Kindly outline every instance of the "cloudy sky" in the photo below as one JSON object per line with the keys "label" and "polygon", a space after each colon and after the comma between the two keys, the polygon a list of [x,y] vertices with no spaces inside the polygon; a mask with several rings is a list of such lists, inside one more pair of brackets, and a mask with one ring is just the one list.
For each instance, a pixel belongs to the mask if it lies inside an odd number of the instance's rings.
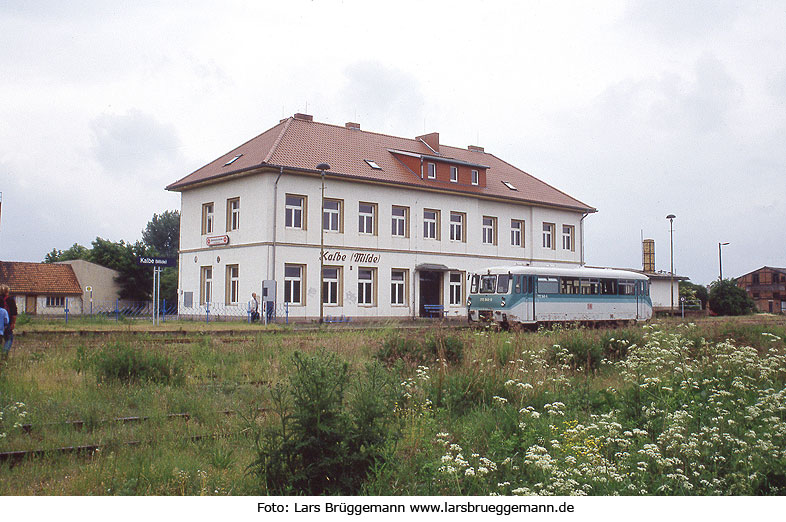
{"label": "cloudy sky", "polygon": [[355,120],[366,130],[412,137],[426,132],[439,131],[442,143],[463,147],[473,143],[600,210],[586,219],[587,263],[598,265],[639,267],[641,236],[655,239],[657,269],[669,270],[669,224],[665,216],[673,212],[675,272],[705,284],[718,277],[718,242],[730,242],[723,250],[724,276],[737,276],[765,265],[786,265],[786,1],[640,1],[392,2],[313,0],[239,2],[51,1],[0,1],[0,260],[41,261],[49,250],[89,243],[95,238],[135,241],[154,213],[179,208],[179,194],[165,192],[164,187],[298,111],[310,113],[319,121],[337,124]]}

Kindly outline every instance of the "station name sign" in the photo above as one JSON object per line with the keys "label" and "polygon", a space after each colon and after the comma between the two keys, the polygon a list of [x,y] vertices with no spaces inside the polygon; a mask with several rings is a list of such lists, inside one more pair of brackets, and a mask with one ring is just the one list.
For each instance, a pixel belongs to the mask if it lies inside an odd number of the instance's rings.
{"label": "station name sign", "polygon": [[139,261],[139,265],[145,266],[164,267],[170,267],[177,266],[177,259],[173,258],[167,258],[145,257],[140,257],[138,261]]}
{"label": "station name sign", "polygon": [[348,258],[351,263],[378,264],[380,260],[380,254],[358,252],[350,254],[346,254],[339,251],[323,251],[321,258],[322,261],[339,262],[346,262]]}

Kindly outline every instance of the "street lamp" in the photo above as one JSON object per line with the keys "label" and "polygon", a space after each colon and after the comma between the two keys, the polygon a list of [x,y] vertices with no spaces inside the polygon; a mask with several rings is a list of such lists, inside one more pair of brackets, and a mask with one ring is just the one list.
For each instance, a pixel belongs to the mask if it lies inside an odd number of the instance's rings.
{"label": "street lamp", "polygon": [[316,169],[320,171],[321,181],[321,206],[322,210],[321,221],[320,252],[320,312],[319,325],[323,324],[324,314],[324,233],[324,202],[325,180],[325,170],[330,170],[330,165],[326,163],[321,163],[316,166]]}
{"label": "street lamp", "polygon": [[721,247],[727,245],[729,245],[729,242],[722,242],[724,243],[719,242],[718,244],[719,254],[719,281],[723,281],[722,272],[722,251]]}
{"label": "street lamp", "polygon": [[673,220],[677,217],[673,214],[670,214],[665,217],[670,221],[670,269],[671,291],[671,309],[670,313],[673,317],[674,313],[674,274],[673,251]]}

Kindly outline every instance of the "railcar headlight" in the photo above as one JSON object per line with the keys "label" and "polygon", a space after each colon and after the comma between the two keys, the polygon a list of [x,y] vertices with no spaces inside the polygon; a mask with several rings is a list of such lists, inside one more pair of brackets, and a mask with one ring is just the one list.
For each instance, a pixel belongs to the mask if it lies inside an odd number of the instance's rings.
{"label": "railcar headlight", "polygon": [[472,301],[471,297],[468,297],[466,303],[466,304],[468,308],[471,307]]}
{"label": "railcar headlight", "polygon": [[504,297],[502,297],[501,300],[501,307],[505,307],[506,303],[506,301]]}

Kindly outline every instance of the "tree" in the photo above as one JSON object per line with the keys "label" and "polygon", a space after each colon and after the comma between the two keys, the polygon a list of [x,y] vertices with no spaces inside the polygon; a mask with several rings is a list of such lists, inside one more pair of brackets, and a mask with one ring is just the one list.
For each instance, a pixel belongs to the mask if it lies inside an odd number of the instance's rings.
{"label": "tree", "polygon": [[679,293],[681,297],[685,297],[688,300],[699,300],[701,303],[701,308],[706,309],[709,296],[707,287],[695,284],[688,281],[680,282],[679,289]]}
{"label": "tree", "polygon": [[179,236],[180,214],[178,210],[172,211],[167,210],[161,214],[155,214],[142,233],[142,237],[144,244],[151,248],[159,255],[165,257],[176,257],[179,249]]}
{"label": "tree", "polygon": [[81,259],[88,259],[90,252],[90,250],[83,246],[76,243],[74,243],[70,248],[64,251],[55,248],[45,256],[44,263],[52,263],[62,261]]}
{"label": "tree", "polygon": [[134,243],[127,243],[122,240],[118,242],[114,242],[97,237],[92,243],[92,248],[89,260],[95,263],[117,271],[116,281],[121,288],[120,295],[121,299],[138,300],[146,300],[150,298],[152,287],[152,268],[145,266],[141,266],[138,261],[140,257],[149,256],[153,254],[140,240]]}
{"label": "tree", "polygon": [[[180,214],[177,210],[171,211],[167,210],[161,214],[155,214],[142,233],[144,244],[157,255],[164,257],[177,258],[179,250],[179,236]],[[161,298],[166,300],[168,305],[177,303],[178,268],[174,267],[163,268],[161,275]]]}
{"label": "tree", "polygon": [[736,281],[732,279],[724,279],[722,280],[713,282],[710,287],[709,296],[709,305],[711,310],[718,315],[744,315],[752,313],[756,311],[756,306],[754,301],[750,298],[745,290],[737,286]]}

